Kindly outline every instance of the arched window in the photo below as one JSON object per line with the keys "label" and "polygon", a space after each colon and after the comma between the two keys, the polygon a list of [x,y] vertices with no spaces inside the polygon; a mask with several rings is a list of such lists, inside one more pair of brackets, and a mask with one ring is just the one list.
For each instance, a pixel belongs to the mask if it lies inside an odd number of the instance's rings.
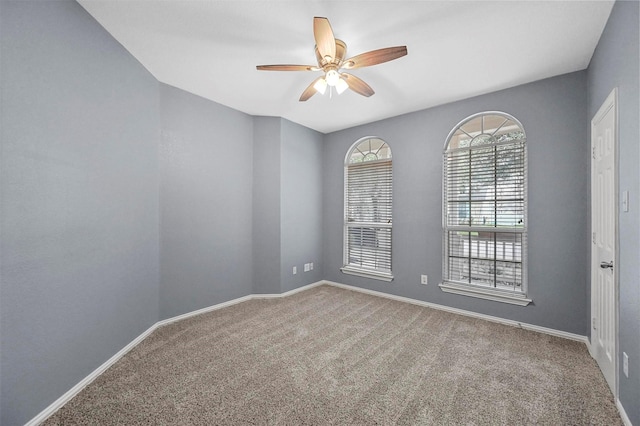
{"label": "arched window", "polygon": [[344,221],[344,266],[340,269],[345,273],[389,281],[393,279],[391,267],[392,243],[392,158],[390,146],[380,138],[369,137],[357,141],[349,150],[345,159],[345,198]]}
{"label": "arched window", "polygon": [[508,114],[497,112],[484,112],[466,118],[451,131],[446,142],[444,155],[443,204],[443,243],[444,249],[443,282],[439,285],[445,291],[526,306],[531,300],[527,298],[526,283],[527,193],[526,189],[527,169],[526,135],[520,122]]}

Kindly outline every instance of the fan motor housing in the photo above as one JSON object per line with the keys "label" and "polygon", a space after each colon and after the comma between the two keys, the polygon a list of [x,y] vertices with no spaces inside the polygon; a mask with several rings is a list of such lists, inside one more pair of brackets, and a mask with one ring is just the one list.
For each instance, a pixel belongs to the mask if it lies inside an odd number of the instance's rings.
{"label": "fan motor housing", "polygon": [[336,45],[336,53],[335,57],[330,61],[325,60],[320,54],[316,44],[315,48],[315,52],[318,63],[320,67],[324,68],[327,64],[332,64],[339,68],[340,65],[346,56],[346,52],[347,48],[346,43],[339,39],[335,39]]}

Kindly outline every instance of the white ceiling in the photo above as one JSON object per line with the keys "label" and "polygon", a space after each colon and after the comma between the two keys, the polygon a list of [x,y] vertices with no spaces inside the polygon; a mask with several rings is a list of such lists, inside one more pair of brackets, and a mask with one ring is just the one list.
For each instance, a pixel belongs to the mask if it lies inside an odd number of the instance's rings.
{"label": "white ceiling", "polygon": [[[614,1],[337,1],[149,0],[77,0],[82,6],[160,81],[252,115],[279,116],[321,132],[326,133],[586,68],[609,16]],[[407,45],[408,55],[395,61],[350,71],[364,80],[377,92],[367,99],[351,91],[331,97],[317,94],[306,102],[298,102],[300,94],[321,73],[256,71],[255,66],[265,64],[315,64],[313,29],[313,16],[328,17],[335,35],[347,43],[347,57],[388,46]]]}

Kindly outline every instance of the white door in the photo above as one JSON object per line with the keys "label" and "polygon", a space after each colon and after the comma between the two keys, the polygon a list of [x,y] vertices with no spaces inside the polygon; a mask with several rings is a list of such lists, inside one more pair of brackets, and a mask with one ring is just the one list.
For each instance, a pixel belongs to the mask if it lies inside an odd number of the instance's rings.
{"label": "white door", "polygon": [[616,370],[617,316],[618,296],[616,275],[617,219],[617,195],[616,160],[617,132],[617,90],[614,88],[591,122],[592,137],[591,184],[592,241],[591,260],[591,313],[592,319],[591,342],[591,353],[601,369],[614,395],[616,395]]}

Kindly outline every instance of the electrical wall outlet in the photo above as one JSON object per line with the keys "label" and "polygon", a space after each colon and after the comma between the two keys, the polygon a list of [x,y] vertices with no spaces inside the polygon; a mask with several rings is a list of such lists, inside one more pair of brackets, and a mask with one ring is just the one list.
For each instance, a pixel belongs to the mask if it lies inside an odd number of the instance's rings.
{"label": "electrical wall outlet", "polygon": [[310,270],[309,267],[310,269],[309,263],[305,263],[304,266],[304,272],[308,272]]}
{"label": "electrical wall outlet", "polygon": [[624,375],[628,378],[629,376],[628,367],[628,363],[629,359],[627,354],[624,351],[623,353],[623,371]]}
{"label": "electrical wall outlet", "polygon": [[421,275],[421,284],[426,285],[428,284],[428,276],[426,275]]}
{"label": "electrical wall outlet", "polygon": [[293,275],[297,274],[297,267],[295,266],[293,266],[292,271]]}

